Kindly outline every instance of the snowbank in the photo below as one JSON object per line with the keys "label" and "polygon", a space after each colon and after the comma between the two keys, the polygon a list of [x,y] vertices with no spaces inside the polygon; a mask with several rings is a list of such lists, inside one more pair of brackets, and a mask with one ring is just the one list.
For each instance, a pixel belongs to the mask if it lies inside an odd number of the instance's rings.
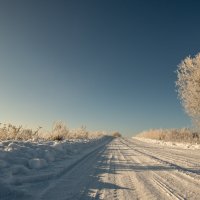
{"label": "snowbank", "polygon": [[99,145],[107,140],[106,137],[95,139],[82,139],[58,141],[4,141],[0,142],[0,199],[15,199],[19,197],[22,199],[23,194],[27,198],[26,192],[16,189],[25,183],[35,182],[40,181],[51,178],[55,176],[59,176],[65,169],[65,167],[76,160],[76,158],[80,158],[85,153],[83,152],[88,152],[95,148]]}

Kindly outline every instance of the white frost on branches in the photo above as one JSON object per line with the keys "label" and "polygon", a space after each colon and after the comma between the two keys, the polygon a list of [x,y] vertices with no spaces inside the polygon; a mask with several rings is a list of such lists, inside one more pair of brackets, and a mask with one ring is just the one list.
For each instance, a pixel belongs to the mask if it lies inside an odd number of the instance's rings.
{"label": "white frost on branches", "polygon": [[176,84],[178,91],[179,97],[184,108],[186,112],[192,119],[199,128],[200,126],[200,53],[198,53],[194,58],[188,57],[187,57],[179,64],[177,72],[178,80],[177,78]]}

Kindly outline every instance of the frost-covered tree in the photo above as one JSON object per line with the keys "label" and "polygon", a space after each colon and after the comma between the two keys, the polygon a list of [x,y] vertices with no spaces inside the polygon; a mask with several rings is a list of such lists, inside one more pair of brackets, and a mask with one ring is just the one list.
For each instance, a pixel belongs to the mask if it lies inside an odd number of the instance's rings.
{"label": "frost-covered tree", "polygon": [[197,127],[200,128],[200,53],[199,53],[194,57],[186,57],[178,66],[177,74],[178,78],[176,82],[176,85],[178,89],[178,94],[182,104],[187,114],[190,116]]}

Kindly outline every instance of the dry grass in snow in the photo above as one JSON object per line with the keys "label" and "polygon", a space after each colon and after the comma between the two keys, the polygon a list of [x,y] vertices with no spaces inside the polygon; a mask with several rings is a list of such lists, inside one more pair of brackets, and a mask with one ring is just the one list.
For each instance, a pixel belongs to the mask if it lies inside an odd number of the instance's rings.
{"label": "dry grass in snow", "polygon": [[53,124],[53,126],[52,131],[48,132],[49,131],[45,131],[40,127],[35,130],[30,129],[26,129],[21,126],[17,126],[10,124],[0,124],[0,139],[1,141],[6,140],[36,140],[40,139],[47,140],[57,140],[59,141],[67,139],[90,139],[102,137],[102,136],[107,135],[104,131],[89,132],[84,125],[82,127],[77,129],[71,130],[62,122],[57,122]]}
{"label": "dry grass in snow", "polygon": [[138,137],[153,139],[166,141],[179,142],[199,143],[200,143],[200,134],[199,132],[195,132],[187,128],[183,128],[181,129],[153,129],[139,133],[137,136]]}

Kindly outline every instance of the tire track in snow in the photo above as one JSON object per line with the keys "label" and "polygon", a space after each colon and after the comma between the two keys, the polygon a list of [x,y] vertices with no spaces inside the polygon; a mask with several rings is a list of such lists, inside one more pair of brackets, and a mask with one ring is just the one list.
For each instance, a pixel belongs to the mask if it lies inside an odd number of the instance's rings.
{"label": "tire track in snow", "polygon": [[[125,173],[128,175],[132,188],[134,188],[135,192],[133,193],[136,194],[128,199],[139,199],[143,200],[143,199],[147,200],[152,199],[150,200],[156,199],[160,199],[164,198],[160,196],[159,193],[155,192],[151,192],[154,191],[156,191],[156,189],[149,181],[149,176],[148,179],[146,179],[145,174],[138,173],[132,170],[132,172],[130,169]],[[136,162],[136,160],[134,159],[132,159],[132,156],[129,156],[130,158],[123,153],[123,149],[121,149],[121,154],[126,162],[127,162],[127,168],[131,168],[130,167],[132,163],[136,164],[136,163],[141,166],[142,166],[140,162]],[[126,184],[127,184],[127,180],[123,183]],[[133,155],[137,155],[134,153],[133,151]],[[122,144],[124,145],[123,141]]]}
{"label": "tire track in snow", "polygon": [[161,177],[157,175],[157,177],[155,176],[154,175],[153,180],[161,189],[162,190],[173,199],[179,200],[183,200],[186,198],[184,198],[180,195],[175,192],[171,187],[167,185],[163,179],[161,179]]}
{"label": "tire track in snow", "polygon": [[90,169],[91,171],[91,165],[93,170],[94,169],[93,165],[97,163],[98,163],[100,155],[102,154],[105,149],[105,144],[102,145],[82,158],[78,160],[71,166],[70,170],[69,170],[56,180],[55,180],[53,184],[50,184],[50,187],[47,188],[40,193],[36,198],[37,199],[60,199],[58,200],[75,199],[73,200],[80,199],[85,195],[86,186],[84,185],[89,184],[85,179],[87,180],[88,176],[89,178],[91,174]]}
{"label": "tire track in snow", "polygon": [[116,167],[116,162],[117,164],[119,160],[117,155],[115,142],[113,141],[114,142],[110,144],[110,150],[108,150],[108,157],[110,157],[109,162],[109,170],[104,179],[105,182],[108,182],[113,184],[114,186],[114,188],[109,190],[108,189],[104,189],[101,196],[101,199],[108,199],[119,200],[123,199],[121,191],[117,186],[120,186],[120,184],[118,184],[118,178]]}
{"label": "tire track in snow", "polygon": [[76,200],[97,200],[101,199],[116,200],[140,200],[169,199],[177,200],[189,199],[196,200],[200,195],[200,181],[197,176],[194,180],[190,175],[189,176],[178,167],[185,167],[186,166],[179,166],[180,162],[177,169],[176,163],[171,163],[167,158],[163,156],[165,150],[163,147],[157,154],[153,155],[153,153],[149,147],[149,151],[148,152],[145,143],[143,148],[141,144],[137,145],[137,142],[133,142],[126,139],[120,138],[112,140],[109,144],[101,146],[80,160],[68,171],[61,176],[57,178],[55,183],[50,185],[47,189],[42,191],[37,197],[36,199],[46,199],[50,200],[54,199],[63,200],[71,199]]}

